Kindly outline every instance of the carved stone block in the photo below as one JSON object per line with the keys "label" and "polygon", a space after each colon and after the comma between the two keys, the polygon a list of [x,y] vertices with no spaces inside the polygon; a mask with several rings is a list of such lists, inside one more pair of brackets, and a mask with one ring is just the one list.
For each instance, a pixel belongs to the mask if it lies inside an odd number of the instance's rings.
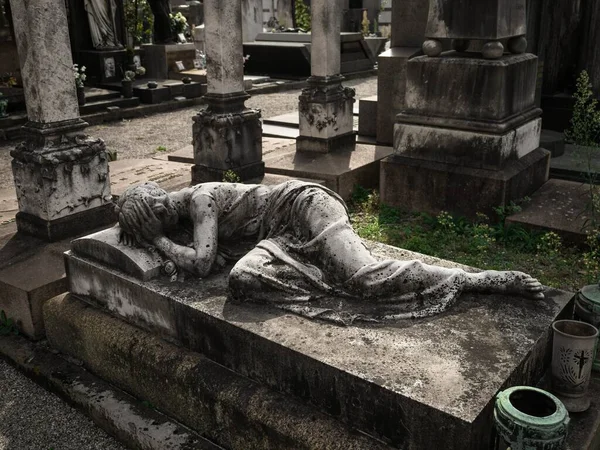
{"label": "carved stone block", "polygon": [[[262,127],[260,121],[261,114],[259,110],[243,108],[236,112],[226,112],[226,108],[220,112],[215,112],[213,108],[209,108],[201,112],[193,118],[194,160],[196,165],[192,172],[193,182],[222,181],[224,172],[229,170],[234,171],[244,182],[248,179],[262,176],[264,172],[264,165],[262,161]],[[256,170],[246,170],[251,166]],[[206,174],[202,175],[203,170]]]}
{"label": "carved stone block", "polygon": [[335,140],[339,143],[343,141],[352,143],[354,139],[353,124],[353,108],[355,92],[352,88],[346,88],[341,85],[342,76],[321,78],[313,77],[309,78],[309,86],[303,90],[299,100],[299,126],[300,136],[297,142],[298,151],[328,152],[337,148],[328,141]]}
{"label": "carved stone block", "polygon": [[11,152],[13,173],[20,212],[26,213],[48,221],[60,219],[73,214],[104,205],[111,202],[108,162],[104,142],[100,139],[92,139],[84,135],[64,135],[40,149],[30,142],[23,143]]}

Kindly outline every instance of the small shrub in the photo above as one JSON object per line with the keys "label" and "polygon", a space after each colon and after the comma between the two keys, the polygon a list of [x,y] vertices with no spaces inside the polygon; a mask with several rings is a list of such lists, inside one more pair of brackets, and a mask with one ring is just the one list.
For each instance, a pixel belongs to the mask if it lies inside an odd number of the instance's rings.
{"label": "small shrub", "polygon": [[223,173],[223,179],[222,177],[223,182],[228,183],[239,183],[241,182],[241,178],[239,176],[235,171],[231,170],[228,170]]}
{"label": "small shrub", "polygon": [[311,31],[311,14],[310,7],[307,6],[303,0],[296,0],[295,5],[295,22],[297,27],[302,29],[306,31]]}
{"label": "small shrub", "polygon": [[565,131],[565,137],[568,142],[581,146],[600,146],[600,111],[598,108],[598,102],[591,88],[590,79],[588,73],[584,69],[580,74],[577,80],[576,87],[576,91],[574,95],[575,103],[571,123],[571,127]]}

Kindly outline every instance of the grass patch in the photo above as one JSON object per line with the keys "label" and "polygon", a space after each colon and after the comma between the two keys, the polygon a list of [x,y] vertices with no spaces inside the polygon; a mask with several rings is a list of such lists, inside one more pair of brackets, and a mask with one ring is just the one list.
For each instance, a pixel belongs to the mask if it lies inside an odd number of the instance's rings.
{"label": "grass patch", "polygon": [[167,151],[167,147],[162,145],[161,145],[156,148],[157,153],[158,152],[165,152]]}
{"label": "grass patch", "polygon": [[563,244],[559,236],[552,232],[529,231],[518,225],[505,225],[505,217],[520,210],[520,205],[513,203],[507,207],[496,208],[493,220],[480,213],[474,221],[443,212],[434,217],[423,213],[409,213],[380,203],[378,192],[356,187],[349,205],[351,218],[355,231],[363,238],[372,240],[483,269],[504,270],[520,270],[537,278],[545,285],[566,290],[575,291],[588,284],[597,283],[600,272],[600,233],[590,233],[587,250]]}

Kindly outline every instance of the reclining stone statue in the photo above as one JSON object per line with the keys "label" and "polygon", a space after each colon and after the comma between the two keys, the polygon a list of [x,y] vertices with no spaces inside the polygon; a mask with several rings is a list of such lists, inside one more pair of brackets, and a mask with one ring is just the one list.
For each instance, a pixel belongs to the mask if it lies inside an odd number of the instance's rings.
{"label": "reclining stone statue", "polygon": [[[299,314],[347,323],[356,320],[388,320],[427,317],[447,310],[463,291],[509,294],[543,300],[543,287],[537,280],[522,272],[510,271],[488,271],[469,273],[461,269],[428,265],[418,260],[377,260],[351,227],[346,205],[337,194],[321,185],[298,181],[290,181],[275,186],[222,183],[203,183],[170,194],[150,182],[131,187],[119,198],[118,205],[122,241],[129,245],[152,246],[179,268],[198,277],[205,277],[230,263],[234,263],[227,279],[232,300],[268,303]],[[191,233],[189,243],[178,243],[169,237],[172,231],[187,225]],[[340,312],[339,303],[344,301],[344,310]]]}

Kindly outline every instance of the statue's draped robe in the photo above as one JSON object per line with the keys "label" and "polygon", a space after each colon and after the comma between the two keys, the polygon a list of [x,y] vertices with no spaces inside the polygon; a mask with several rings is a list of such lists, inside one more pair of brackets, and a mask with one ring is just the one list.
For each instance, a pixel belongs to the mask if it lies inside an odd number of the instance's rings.
{"label": "statue's draped robe", "polygon": [[91,35],[94,48],[99,49],[121,47],[117,37],[117,30],[115,17],[117,12],[115,0],[84,0],[84,6],[87,12],[88,16]]}
{"label": "statue's draped robe", "polygon": [[444,311],[456,300],[465,283],[466,273],[461,269],[430,266],[416,260],[405,261],[393,260],[377,261],[351,227],[345,204],[337,194],[320,185],[292,180],[275,188],[270,193],[265,209],[249,215],[240,210],[247,202],[239,200],[221,212],[218,226],[237,224],[237,229],[232,236],[244,236],[243,230],[254,232],[257,222],[261,225],[257,244],[234,265],[229,277],[230,293],[235,300],[268,303],[308,317],[317,317],[340,323],[347,323],[357,320],[379,320],[424,317]]}

